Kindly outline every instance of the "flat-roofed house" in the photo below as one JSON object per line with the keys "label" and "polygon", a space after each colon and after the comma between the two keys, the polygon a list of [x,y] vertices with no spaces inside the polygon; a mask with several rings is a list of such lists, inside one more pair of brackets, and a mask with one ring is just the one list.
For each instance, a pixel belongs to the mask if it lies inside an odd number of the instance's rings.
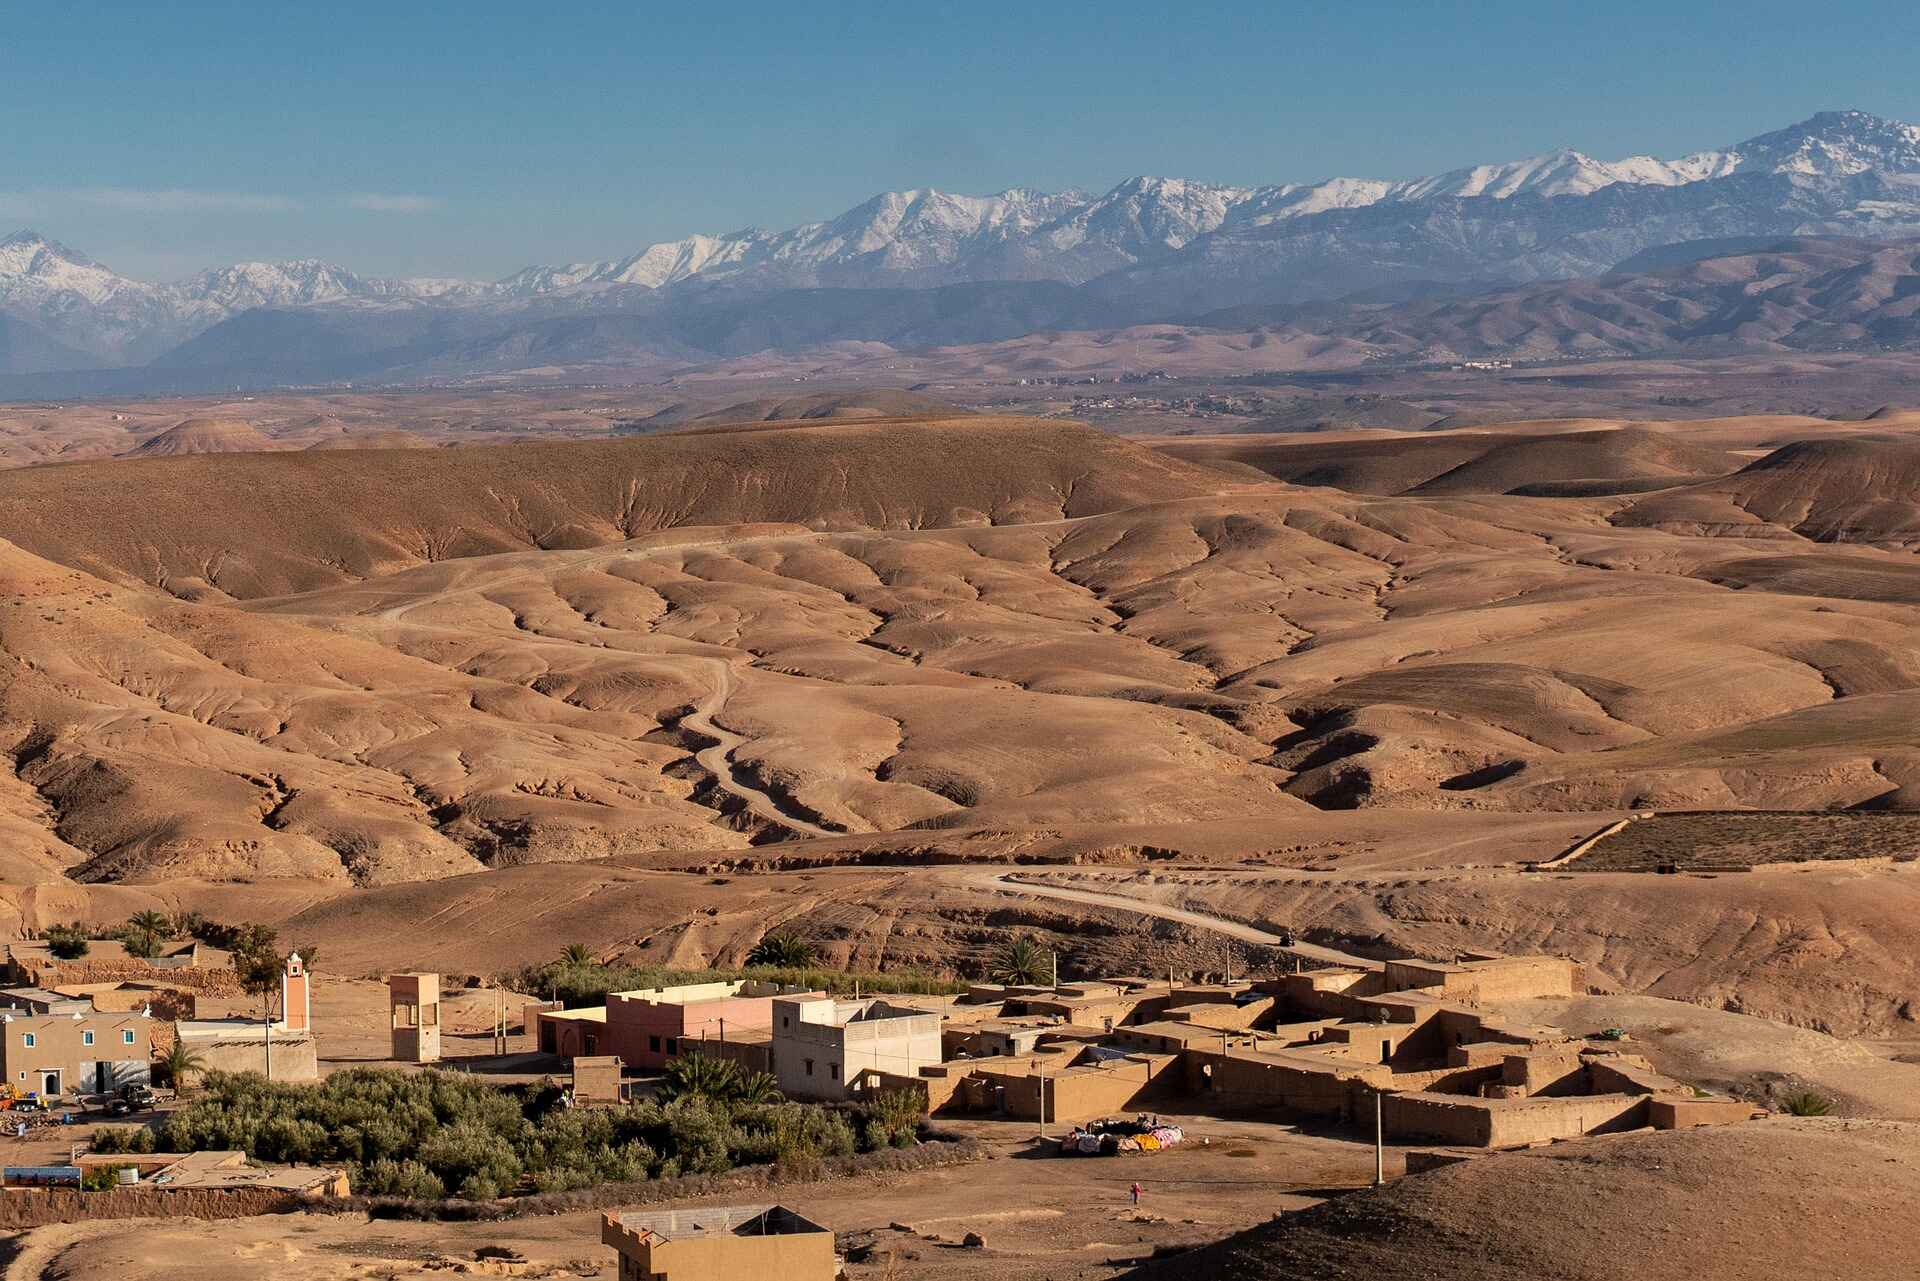
{"label": "flat-roofed house", "polygon": [[741,1278],[776,1278],[780,1281],[834,1281],[840,1270],[832,1231],[779,1204],[687,1209],[663,1212],[615,1212],[603,1214],[602,1242],[617,1251],[619,1281],[737,1281]]}
{"label": "flat-roofed house", "polygon": [[148,1084],[150,1077],[152,1018],[140,1013],[72,1013],[58,1014],[0,1014],[0,1073],[17,1090],[50,1096],[111,1092],[127,1084]]}
{"label": "flat-roofed house", "polygon": [[916,1076],[921,1068],[942,1062],[941,1014],[891,1003],[882,998],[848,1001],[828,997],[776,998],[772,1048],[773,1071],[783,1094],[796,1098],[840,1101],[858,1094],[862,1074],[870,1070],[898,1077]]}
{"label": "flat-roofed house", "polygon": [[661,1068],[669,1059],[708,1043],[723,1042],[731,1035],[771,1028],[774,997],[817,994],[804,987],[792,987],[759,980],[734,980],[609,993],[606,1008],[606,1024],[600,1052],[618,1054],[626,1064],[643,1068]]}

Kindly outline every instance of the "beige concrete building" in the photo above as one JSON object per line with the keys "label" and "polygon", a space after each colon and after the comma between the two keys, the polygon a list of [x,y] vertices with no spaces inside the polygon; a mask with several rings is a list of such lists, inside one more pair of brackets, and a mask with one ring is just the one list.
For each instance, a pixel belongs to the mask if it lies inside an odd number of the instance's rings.
{"label": "beige concrete building", "polygon": [[236,1018],[180,1021],[176,1025],[177,1039],[202,1059],[204,1071],[256,1071],[276,1081],[304,1082],[318,1079],[317,1050],[311,1026],[310,976],[297,952],[288,958],[282,977],[279,1019],[267,1021]]}
{"label": "beige concrete building", "polygon": [[389,978],[390,1022],[392,1042],[392,1058],[401,1062],[424,1063],[438,1062],[441,1058],[439,977],[437,973],[392,974]]}
{"label": "beige concrete building", "polygon": [[878,1072],[910,1077],[942,1061],[941,1014],[877,999],[846,1001],[828,997],[776,998],[771,1047],[772,1069],[784,1094],[798,1099],[839,1100],[858,1094],[864,1074]]}
{"label": "beige concrete building", "polygon": [[259,1021],[234,1018],[182,1021],[175,1025],[179,1041],[201,1059],[204,1071],[255,1072],[278,1082],[307,1082],[319,1079],[316,1041],[310,1032],[294,1033],[277,1024],[269,1026]]}
{"label": "beige concrete building", "polygon": [[0,1070],[13,1089],[50,1096],[113,1092],[125,1084],[146,1084],[150,1079],[151,1033],[152,1019],[137,1013],[72,1013],[59,1014],[0,1014]]}
{"label": "beige concrete building", "polygon": [[832,1231],[778,1204],[681,1210],[657,1213],[619,1212],[603,1214],[602,1241],[618,1253],[618,1281],[833,1281],[841,1272]]}

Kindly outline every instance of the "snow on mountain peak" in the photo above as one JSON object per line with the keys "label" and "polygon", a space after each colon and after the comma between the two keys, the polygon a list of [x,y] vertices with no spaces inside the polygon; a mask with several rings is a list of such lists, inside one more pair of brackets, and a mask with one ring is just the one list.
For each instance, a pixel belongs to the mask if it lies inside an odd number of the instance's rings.
{"label": "snow on mountain peak", "polygon": [[[243,263],[210,269],[177,284],[148,284],[128,279],[32,230],[18,231],[0,241],[0,306],[112,360],[156,350],[250,308],[316,305],[499,302],[627,288],[665,289],[694,279],[752,288],[914,288],[996,280],[1054,280],[1073,284],[1206,246],[1206,237],[1271,226],[1254,240],[1271,244],[1286,221],[1337,217],[1350,210],[1411,206],[1404,218],[1421,221],[1420,206],[1456,202],[1580,200],[1617,185],[1676,188],[1738,175],[1775,175],[1837,203],[1831,221],[1847,230],[1866,224],[1897,229],[1920,219],[1877,207],[1863,215],[1845,185],[1862,174],[1920,175],[1920,127],[1855,111],[1830,111],[1723,149],[1667,160],[1645,155],[1605,162],[1572,148],[1402,180],[1337,177],[1318,182],[1242,187],[1157,175],[1133,176],[1102,193],[1011,188],[989,195],[964,195],[924,186],[880,193],[830,219],[772,231],[755,227],[650,244],[622,258],[527,268],[496,283],[370,279],[319,259]],[[1571,249],[1547,254],[1543,271],[1560,273],[1592,265]],[[1708,204],[1725,198],[1717,192],[1701,193]],[[1460,216],[1486,217],[1484,206]]]}

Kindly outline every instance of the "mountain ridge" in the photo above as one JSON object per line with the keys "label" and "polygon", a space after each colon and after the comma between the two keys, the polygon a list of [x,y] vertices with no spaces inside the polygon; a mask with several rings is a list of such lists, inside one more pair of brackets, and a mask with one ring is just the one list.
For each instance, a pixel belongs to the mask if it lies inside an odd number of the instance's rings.
{"label": "mountain ridge", "polygon": [[[1020,306],[1027,319],[994,313],[974,327],[938,323],[919,338],[933,343],[987,341],[1057,327],[1135,324],[1234,306],[1325,300],[1415,279],[1486,287],[1599,275],[1615,264],[1684,241],[1840,234],[1886,240],[1920,233],[1920,126],[1852,111],[1824,113],[1732,146],[1668,161],[1642,155],[1606,163],[1569,149],[1407,180],[1335,178],[1315,183],[1242,187],[1149,175],[1131,178],[1098,195],[1017,188],[981,197],[927,188],[881,193],[832,219],[774,232],[752,228],[653,244],[618,259],[526,268],[496,282],[380,279],[315,259],[229,264],[168,285],[136,282],[38,232],[20,231],[0,241],[0,313],[32,327],[9,366],[13,373],[41,372],[73,350],[106,367],[202,363],[192,344],[239,316],[323,309],[353,313],[329,326],[414,327],[480,341],[522,319],[726,308],[739,297],[802,290],[922,290],[994,285],[1055,285],[1088,292],[1070,305]],[[443,318],[398,320],[424,308]]]}

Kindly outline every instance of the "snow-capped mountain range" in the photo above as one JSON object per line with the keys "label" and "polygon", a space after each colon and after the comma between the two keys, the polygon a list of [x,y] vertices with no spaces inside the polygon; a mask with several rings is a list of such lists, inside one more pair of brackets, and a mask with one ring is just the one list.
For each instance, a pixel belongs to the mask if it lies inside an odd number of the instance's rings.
{"label": "snow-capped mountain range", "polygon": [[[620,259],[529,268],[496,282],[378,279],[316,260],[236,264],[167,285],[133,281],[32,231],[0,240],[0,317],[104,365],[140,364],[249,311],[322,307],[482,309],[510,316],[631,306],[636,295],[711,285],[758,292],[818,288],[921,289],[985,282],[1056,282],[1149,318],[1242,303],[1292,301],[1420,280],[1513,282],[1590,275],[1654,246],[1692,239],[1760,234],[1849,234],[1883,238],[1920,234],[1920,127],[1850,111],[1830,112],[1737,145],[1668,161],[1644,155],[1607,163],[1570,150],[1406,181],[1337,178],[1317,183],[1235,187],[1175,178],[1137,177],[1099,194],[1019,190],[969,197],[929,189],[883,193],[831,220],[780,231],[746,230],[653,244]],[[5,329],[0,329],[0,371],[8,371]]]}
{"label": "snow-capped mountain range", "polygon": [[773,233],[755,229],[657,244],[620,260],[527,269],[499,283],[511,295],[540,294],[598,284],[664,287],[692,278],[758,273],[790,286],[856,282],[845,277],[892,277],[887,283],[950,283],[959,279],[1046,278],[1078,283],[1110,269],[1185,247],[1197,238],[1226,228],[1263,226],[1331,211],[1479,198],[1587,196],[1615,184],[1676,187],[1744,173],[1844,178],[1868,172],[1920,173],[1920,127],[1852,112],[1832,112],[1723,150],[1700,152],[1671,162],[1644,155],[1607,163],[1567,149],[1518,161],[1458,169],[1434,176],[1400,181],[1340,178],[1309,184],[1235,188],[1175,178],[1135,177],[1098,196],[1013,190],[979,198],[926,190],[884,193],[833,220]]}

